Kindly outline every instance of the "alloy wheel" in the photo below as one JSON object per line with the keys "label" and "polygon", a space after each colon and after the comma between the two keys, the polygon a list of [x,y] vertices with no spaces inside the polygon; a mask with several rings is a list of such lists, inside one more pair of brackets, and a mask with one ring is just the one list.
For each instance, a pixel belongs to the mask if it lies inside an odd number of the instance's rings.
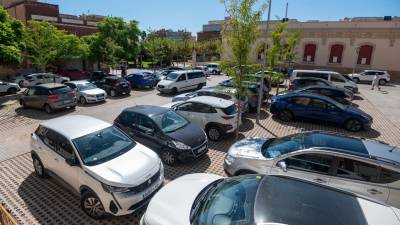
{"label": "alloy wheel", "polygon": [[279,117],[281,120],[286,122],[291,121],[293,116],[292,115],[289,111],[285,110],[283,111],[279,114]]}
{"label": "alloy wheel", "polygon": [[91,217],[97,218],[102,217],[105,213],[105,211],[99,199],[98,199],[94,197],[89,197],[84,200],[84,209],[88,215],[93,216]]}
{"label": "alloy wheel", "polygon": [[111,90],[110,93],[111,97],[115,97],[116,95],[116,91],[115,90]]}
{"label": "alloy wheel", "polygon": [[33,163],[35,171],[39,177],[42,177],[43,175],[43,167],[40,161],[36,158],[33,161]]}
{"label": "alloy wheel", "polygon": [[87,104],[86,103],[86,99],[82,96],[80,99],[80,103],[83,105]]}
{"label": "alloy wheel", "polygon": [[166,151],[162,153],[162,159],[167,165],[171,165],[175,164],[176,160],[176,156],[174,154],[169,151]]}
{"label": "alloy wheel", "polygon": [[215,128],[210,128],[208,131],[208,135],[211,140],[215,141],[219,140],[219,139],[221,135],[219,130]]}
{"label": "alloy wheel", "polygon": [[346,128],[351,131],[357,131],[361,130],[362,125],[361,124],[358,120],[349,120],[346,124]]}
{"label": "alloy wheel", "polygon": [[47,103],[44,108],[44,109],[47,114],[51,114],[52,113],[52,109],[51,108]]}

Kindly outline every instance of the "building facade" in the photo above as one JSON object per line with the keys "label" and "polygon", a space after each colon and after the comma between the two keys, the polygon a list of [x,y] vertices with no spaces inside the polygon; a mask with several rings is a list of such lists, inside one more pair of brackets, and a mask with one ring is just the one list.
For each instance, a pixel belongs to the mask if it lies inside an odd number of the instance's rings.
{"label": "building facade", "polygon": [[[348,18],[338,21],[314,21],[302,22],[295,20],[290,20],[287,29],[300,32],[300,40],[298,46],[295,48],[297,55],[295,68],[314,69],[331,69],[343,73],[351,73],[354,69],[356,72],[367,69],[377,69],[386,70],[393,75],[393,79],[400,80],[400,17],[368,17],[364,18]],[[251,59],[253,63],[262,63],[262,58],[257,50],[260,45],[266,41],[266,22],[260,22],[261,29],[264,34],[260,39],[256,41],[252,48]],[[231,57],[230,51],[226,47],[222,57],[224,59]],[[277,21],[271,21],[270,24],[272,30]],[[224,20],[219,23],[223,24]],[[222,25],[220,31],[222,31]]]}

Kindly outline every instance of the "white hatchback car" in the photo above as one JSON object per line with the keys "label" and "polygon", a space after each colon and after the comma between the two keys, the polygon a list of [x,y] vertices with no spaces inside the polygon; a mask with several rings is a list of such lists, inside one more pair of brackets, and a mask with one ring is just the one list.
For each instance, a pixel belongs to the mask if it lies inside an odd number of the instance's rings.
{"label": "white hatchback car", "polygon": [[81,104],[92,103],[105,101],[107,96],[106,92],[102,89],[99,88],[95,85],[85,80],[81,80],[83,81],[72,81],[64,83],[65,85],[69,86],[72,90],[76,90],[77,96],[76,96],[78,100]]}
{"label": "white hatchback car", "polygon": [[26,76],[24,81],[23,84],[24,87],[31,87],[35,85],[43,84],[48,83],[64,83],[71,80],[67,77],[63,77],[56,75],[48,73],[38,73],[36,74],[31,74]]}
{"label": "white hatchback car", "polygon": [[182,70],[180,71],[175,71],[170,73],[157,84],[157,90],[163,93],[170,93],[174,94],[178,92],[191,90],[200,89],[206,85],[206,77],[203,71],[197,70]]}
{"label": "white hatchback car", "polygon": [[147,203],[153,194],[163,185],[164,179],[163,166],[160,159],[153,151],[129,138],[127,135],[111,124],[91,117],[78,115],[57,118],[41,123],[31,138],[31,153],[36,174],[42,178],[49,174],[61,179],[61,183],[66,185],[80,196],[81,206],[85,213],[95,219],[99,219],[109,214],[117,216],[129,214],[140,208]]}
{"label": "white hatchback car", "polygon": [[233,101],[209,96],[201,96],[199,97],[195,97],[183,102],[175,102],[164,105],[164,107],[170,108],[186,118],[186,119],[204,129],[209,139],[213,141],[218,141],[225,134],[234,132],[237,128],[237,107]]}

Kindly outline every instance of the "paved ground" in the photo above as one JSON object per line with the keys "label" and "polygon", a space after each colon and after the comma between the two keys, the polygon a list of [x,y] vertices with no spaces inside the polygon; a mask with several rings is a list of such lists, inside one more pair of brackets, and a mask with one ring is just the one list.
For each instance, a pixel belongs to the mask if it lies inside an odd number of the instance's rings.
{"label": "paved ground", "polygon": [[[138,219],[141,214],[140,212],[129,216],[108,219],[103,221],[95,221],[86,216],[79,208],[79,198],[67,191],[52,179],[43,180],[34,175],[32,164],[29,154],[23,154],[16,157],[0,162],[0,198],[22,224],[138,224]],[[374,122],[371,130],[358,133],[350,133],[340,128],[322,124],[313,124],[301,122],[282,123],[274,118],[267,112],[263,111],[261,123],[256,125],[254,115],[248,115],[240,129],[241,133],[241,138],[253,136],[278,137],[306,130],[325,130],[345,133],[347,135],[378,139],[396,145],[400,145],[400,129],[376,106],[363,95],[363,88],[362,95],[353,102],[360,108],[374,117]],[[193,162],[173,167],[166,167],[166,177],[169,181],[185,174],[204,172],[225,175],[222,168],[223,159],[227,150],[234,141],[234,137],[230,136],[221,141],[210,143],[210,150],[207,155]],[[106,104],[84,108],[78,108],[76,113],[90,114],[110,122],[122,108],[136,104],[161,104],[170,100],[167,96],[159,98],[153,91],[143,95],[126,99],[115,99]],[[27,131],[40,121],[39,117],[32,116],[25,121],[26,114],[22,115],[21,121],[28,124],[21,126],[17,119],[13,129],[0,132],[11,140],[5,142],[9,147],[14,142],[21,141],[21,149],[12,149],[21,153],[29,151],[27,144],[28,133],[14,139],[14,130],[23,130]],[[35,121],[30,124],[29,119]],[[4,137],[0,136],[2,142]]]}

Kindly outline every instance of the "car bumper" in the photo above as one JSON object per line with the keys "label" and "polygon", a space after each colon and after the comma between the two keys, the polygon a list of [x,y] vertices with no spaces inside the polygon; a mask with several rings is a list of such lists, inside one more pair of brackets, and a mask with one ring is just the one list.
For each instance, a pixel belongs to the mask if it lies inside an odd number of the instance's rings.
{"label": "car bumper", "polygon": [[157,90],[160,92],[165,93],[172,93],[172,88],[168,88],[162,87],[157,86]]}
{"label": "car bumper", "polygon": [[181,161],[189,160],[193,160],[198,158],[208,153],[208,143],[205,143],[198,147],[194,148],[193,148],[190,150],[182,151],[181,149],[178,155],[178,159]]}
{"label": "car bumper", "polygon": [[67,108],[69,107],[73,107],[77,105],[77,101],[75,98],[70,102],[66,103],[62,102],[55,102],[50,104],[50,106],[51,108],[56,110],[61,109]]}
{"label": "car bumper", "polygon": [[92,103],[104,101],[106,100],[106,96],[104,95],[105,96],[100,97],[102,96],[96,97],[91,97],[87,96],[86,98],[87,102]]}
{"label": "car bumper", "polygon": [[127,89],[117,89],[116,91],[118,95],[123,95],[128,94],[132,91],[131,90],[130,88],[125,88]]}

